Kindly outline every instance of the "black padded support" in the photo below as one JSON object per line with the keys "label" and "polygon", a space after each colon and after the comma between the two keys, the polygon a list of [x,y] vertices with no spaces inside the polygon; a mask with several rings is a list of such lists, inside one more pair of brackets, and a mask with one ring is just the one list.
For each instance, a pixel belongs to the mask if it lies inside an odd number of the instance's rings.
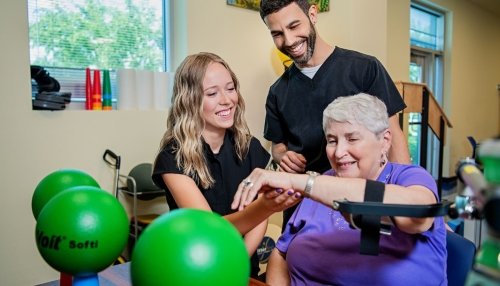
{"label": "black padded support", "polygon": [[364,199],[365,202],[383,202],[383,200],[385,189],[385,184],[381,182],[369,180],[366,180]]}
{"label": "black padded support", "polygon": [[454,202],[445,200],[440,203],[427,205],[418,205],[396,204],[385,204],[381,202],[360,202],[338,201],[334,201],[335,209],[341,212],[353,214],[388,216],[390,216],[419,217],[417,218],[447,216],[450,211],[450,207]]}
{"label": "black padded support", "polygon": [[[381,229],[380,222],[381,216],[377,215],[361,215],[361,222],[360,226],[361,230],[360,254],[371,255],[378,255],[379,251],[380,227]],[[383,200],[385,189],[385,184],[377,181],[367,180],[365,188],[364,199],[365,202],[382,202]]]}

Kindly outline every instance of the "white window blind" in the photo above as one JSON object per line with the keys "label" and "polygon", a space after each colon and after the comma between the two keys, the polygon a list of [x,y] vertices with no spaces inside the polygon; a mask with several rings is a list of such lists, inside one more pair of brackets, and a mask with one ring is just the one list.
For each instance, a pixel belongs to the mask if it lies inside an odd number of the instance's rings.
{"label": "white window blind", "polygon": [[442,50],[444,43],[444,19],[443,15],[417,5],[412,5],[410,12],[410,31],[411,45],[434,50]]}
{"label": "white window blind", "polygon": [[28,0],[30,59],[30,64],[44,67],[61,85],[61,91],[72,92],[72,101],[81,102],[85,101],[85,68],[104,70],[110,70],[113,97],[116,95],[116,77],[115,73],[116,69],[128,68],[158,71],[166,71],[167,61],[167,42],[167,0]]}

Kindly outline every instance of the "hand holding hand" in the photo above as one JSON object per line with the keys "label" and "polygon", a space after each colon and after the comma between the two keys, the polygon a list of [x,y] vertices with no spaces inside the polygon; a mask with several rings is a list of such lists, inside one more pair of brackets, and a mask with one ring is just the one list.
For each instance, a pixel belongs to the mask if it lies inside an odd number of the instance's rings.
{"label": "hand holding hand", "polygon": [[266,208],[274,212],[279,212],[284,210],[296,204],[302,200],[303,196],[298,192],[296,192],[292,189],[285,190],[281,189],[276,189],[270,190],[264,192],[259,196],[258,200],[262,200]]}
{"label": "hand holding hand", "polygon": [[[292,189],[292,184],[288,174],[284,172],[277,172],[256,168],[239,186],[232,203],[231,208],[241,210],[246,206],[252,202],[258,193],[264,193],[264,197],[268,199],[276,199],[275,203],[278,205],[283,203],[290,196],[294,197],[295,193]],[[279,191],[281,190],[287,190],[285,191]]]}

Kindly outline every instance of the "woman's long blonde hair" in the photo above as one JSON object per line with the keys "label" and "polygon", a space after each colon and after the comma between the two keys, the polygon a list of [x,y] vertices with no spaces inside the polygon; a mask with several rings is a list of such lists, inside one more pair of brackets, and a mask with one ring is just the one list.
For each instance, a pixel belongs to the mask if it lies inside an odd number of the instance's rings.
{"label": "woman's long blonde hair", "polygon": [[240,92],[239,81],[234,73],[223,59],[212,53],[203,52],[186,57],[176,71],[173,90],[172,103],[167,120],[167,127],[160,144],[160,153],[168,144],[173,143],[178,168],[182,170],[184,174],[191,177],[205,189],[213,186],[215,182],[208,168],[204,154],[202,132],[206,124],[202,116],[203,106],[203,82],[209,63],[220,63],[228,70],[233,80],[238,97],[238,103],[235,110],[234,123],[230,129],[234,135],[236,154],[241,161],[246,155],[250,146],[251,135],[244,116],[245,104]]}

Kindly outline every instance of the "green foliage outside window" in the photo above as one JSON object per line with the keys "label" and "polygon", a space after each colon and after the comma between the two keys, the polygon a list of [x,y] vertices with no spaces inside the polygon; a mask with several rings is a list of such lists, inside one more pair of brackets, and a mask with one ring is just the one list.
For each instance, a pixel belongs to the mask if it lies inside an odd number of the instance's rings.
{"label": "green foliage outside window", "polygon": [[30,4],[30,38],[31,64],[45,66],[71,68],[78,68],[93,67],[103,69],[134,68],[152,70],[163,70],[164,49],[162,27],[162,15],[157,13],[156,9],[150,5],[151,1],[116,1],[112,4],[104,4],[105,1],[89,0],[77,3],[73,1],[45,1],[45,5],[39,5],[40,0]]}

